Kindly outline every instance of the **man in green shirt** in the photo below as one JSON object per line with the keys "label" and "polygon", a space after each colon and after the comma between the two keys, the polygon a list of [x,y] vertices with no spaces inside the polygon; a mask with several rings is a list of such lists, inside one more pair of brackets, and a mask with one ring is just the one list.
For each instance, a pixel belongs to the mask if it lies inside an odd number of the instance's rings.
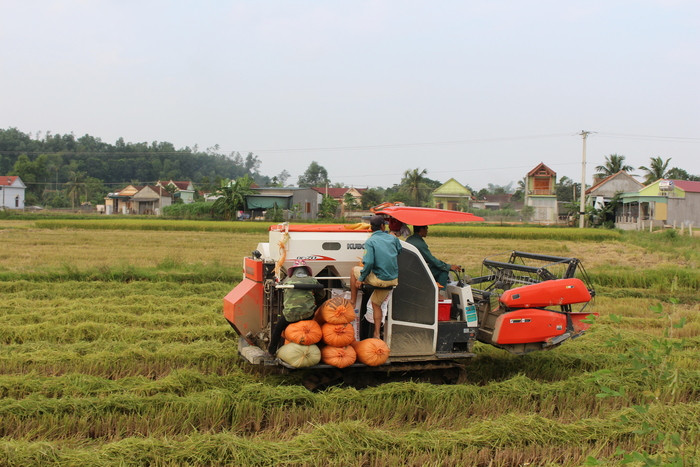
{"label": "man in green shirt", "polygon": [[351,292],[351,303],[355,306],[358,288],[365,282],[372,286],[377,287],[369,298],[372,304],[374,324],[374,338],[380,338],[381,326],[383,319],[383,313],[381,306],[393,287],[398,284],[398,256],[402,249],[400,242],[398,238],[384,231],[386,221],[382,216],[376,215],[369,219],[372,233],[364,244],[363,266],[353,268],[350,278]]}
{"label": "man in green shirt", "polygon": [[450,270],[455,271],[459,271],[461,268],[457,265],[452,265],[438,259],[432,255],[428,246],[424,239],[427,235],[428,231],[428,226],[414,226],[413,229],[414,233],[406,239],[406,242],[416,247],[419,251],[428,265],[431,272],[437,283],[439,283],[443,288],[446,286]]}

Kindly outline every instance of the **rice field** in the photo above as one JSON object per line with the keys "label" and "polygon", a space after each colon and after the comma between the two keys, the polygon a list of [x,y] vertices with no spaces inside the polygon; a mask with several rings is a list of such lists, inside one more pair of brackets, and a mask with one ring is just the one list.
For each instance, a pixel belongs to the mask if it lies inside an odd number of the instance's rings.
{"label": "rice field", "polygon": [[[436,385],[407,381],[366,388],[336,387],[320,392],[308,392],[295,377],[259,373],[243,365],[237,356],[235,335],[221,315],[222,297],[241,279],[241,260],[266,239],[266,225],[242,228],[240,223],[221,223],[220,231],[192,221],[146,221],[93,228],[56,221],[1,221],[0,235],[0,465],[90,465],[413,466],[620,465],[692,465],[700,463],[700,240],[659,234],[615,232],[609,237],[561,232],[578,230],[537,228],[539,238],[524,228],[520,234],[466,235],[432,229],[427,240],[436,257],[465,266],[469,274],[478,275],[482,258],[514,249],[581,258],[599,293],[594,306],[601,315],[590,332],[553,350],[517,357],[487,345],[477,345],[477,357],[467,363],[468,383],[456,385]],[[468,226],[470,231],[488,227]]]}

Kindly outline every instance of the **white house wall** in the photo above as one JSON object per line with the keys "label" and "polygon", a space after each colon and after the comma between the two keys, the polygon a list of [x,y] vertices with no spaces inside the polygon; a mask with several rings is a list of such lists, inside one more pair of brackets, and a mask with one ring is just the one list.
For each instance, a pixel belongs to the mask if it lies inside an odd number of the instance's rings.
{"label": "white house wall", "polygon": [[2,208],[13,209],[24,209],[25,205],[25,189],[21,187],[9,186],[2,186],[0,189],[0,200]]}
{"label": "white house wall", "polygon": [[[292,204],[299,205],[301,218],[303,220],[312,220],[318,217],[319,208],[323,196],[314,190],[309,189],[307,190],[296,190],[292,191]],[[309,212],[306,212],[307,202],[309,207]]]}
{"label": "white house wall", "polygon": [[556,198],[550,198],[528,197],[527,200],[527,205],[534,207],[534,212],[532,218],[533,221],[548,222],[555,222],[558,216],[557,209],[557,202]]}
{"label": "white house wall", "polygon": [[692,222],[695,227],[700,226],[700,193],[690,193],[686,192],[685,198],[669,198],[667,203],[668,205],[667,224],[675,224],[679,226],[687,222]]}

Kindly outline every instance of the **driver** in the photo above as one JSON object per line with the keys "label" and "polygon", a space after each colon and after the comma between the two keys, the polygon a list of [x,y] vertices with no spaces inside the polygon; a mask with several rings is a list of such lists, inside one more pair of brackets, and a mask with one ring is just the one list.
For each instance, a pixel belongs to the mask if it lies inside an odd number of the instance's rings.
{"label": "driver", "polygon": [[459,265],[452,265],[438,259],[432,255],[428,246],[424,239],[427,235],[428,231],[428,226],[413,226],[413,235],[409,236],[406,241],[417,248],[428,265],[431,272],[435,280],[443,288],[446,286],[450,270],[457,272],[461,269]]}

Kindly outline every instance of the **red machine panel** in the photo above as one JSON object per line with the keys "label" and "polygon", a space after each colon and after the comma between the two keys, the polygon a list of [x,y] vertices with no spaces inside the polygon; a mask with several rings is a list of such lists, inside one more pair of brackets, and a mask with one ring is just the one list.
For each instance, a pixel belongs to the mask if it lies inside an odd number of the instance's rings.
{"label": "red machine panel", "polygon": [[493,333],[492,341],[497,344],[519,344],[535,342],[543,342],[550,338],[566,333],[566,314],[542,309],[521,309],[505,313],[499,316],[496,320]]}
{"label": "red machine panel", "polygon": [[590,301],[591,297],[590,293],[581,279],[574,278],[564,279],[550,280],[535,284],[520,287],[508,290],[503,293],[499,300],[509,308],[528,308],[554,306],[581,303]]}
{"label": "red machine panel", "polygon": [[591,322],[583,322],[588,319],[592,316],[598,317],[600,315],[597,313],[578,312],[573,312],[568,314],[572,321],[573,326],[574,334],[579,334],[584,331],[590,328]]}
{"label": "red machine panel", "polygon": [[263,262],[260,260],[247,257],[244,260],[244,271],[245,277],[254,281],[262,282],[263,278]]}
{"label": "red machine panel", "polygon": [[245,336],[248,332],[257,333],[267,324],[264,319],[263,314],[263,284],[244,278],[235,288],[224,297],[224,316],[229,322],[233,324],[236,330],[241,336]]}

